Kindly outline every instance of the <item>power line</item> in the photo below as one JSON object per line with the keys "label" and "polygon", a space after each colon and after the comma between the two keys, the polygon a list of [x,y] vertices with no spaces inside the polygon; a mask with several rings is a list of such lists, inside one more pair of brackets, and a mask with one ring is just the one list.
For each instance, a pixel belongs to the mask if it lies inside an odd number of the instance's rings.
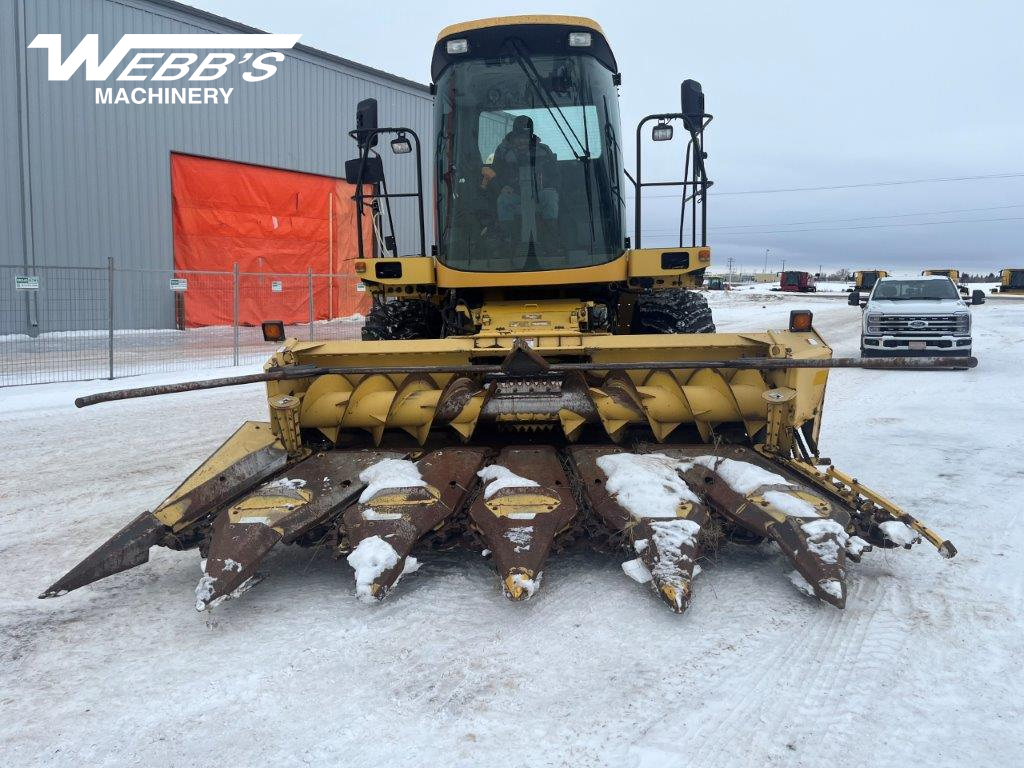
{"label": "power line", "polygon": [[713,228],[719,230],[731,229],[782,226],[796,226],[823,223],[840,223],[931,215],[941,215],[953,213],[976,212],[1022,208],[1024,204],[976,208],[946,209],[948,210],[892,214],[872,216],[815,220],[792,222],[768,222],[757,224],[718,225]]}
{"label": "power line", "polygon": [[[839,231],[905,227],[918,227],[937,226],[955,224],[969,224],[1014,221],[1024,221],[1024,217],[1005,217],[1001,218],[957,220],[933,222],[916,222],[869,225],[846,227],[833,227],[746,232],[728,232],[722,234],[729,237],[742,236],[780,234]],[[659,233],[653,232],[649,233],[645,231],[645,234],[665,234],[664,230]]]}
{"label": "power line", "polygon": [[[931,215],[943,215],[953,213],[978,212],[1024,208],[1024,204],[1013,204],[1011,205],[977,208],[948,209],[940,211],[920,212],[845,218],[812,220],[795,222],[766,222],[758,224],[748,224],[718,225],[709,227],[709,231],[713,230],[729,234],[726,230],[755,228],[762,227],[797,226],[810,224],[829,223],[841,223]],[[657,229],[644,230],[644,234],[673,234],[677,232],[676,228],[663,228]],[[743,234],[739,231],[734,234]]]}
{"label": "power line", "polygon": [[[784,188],[723,191],[709,190],[709,195],[720,196],[756,195],[815,191],[827,191],[849,189],[908,185],[916,184],[982,180],[992,180],[1016,178],[1024,178],[1024,173],[1005,173],[997,174],[903,180],[865,182],[853,184]],[[644,199],[665,198],[679,198],[678,194],[648,194]]]}

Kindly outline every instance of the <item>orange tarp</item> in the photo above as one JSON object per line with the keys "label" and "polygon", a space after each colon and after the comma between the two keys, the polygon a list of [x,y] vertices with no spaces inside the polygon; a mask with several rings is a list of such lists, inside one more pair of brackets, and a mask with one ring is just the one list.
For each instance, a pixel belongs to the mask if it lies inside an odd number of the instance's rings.
{"label": "orange tarp", "polygon": [[[177,154],[171,156],[174,256],[175,276],[188,278],[188,288],[183,295],[185,325],[189,327],[232,324],[232,280],[231,276],[188,274],[189,270],[230,272],[239,264],[239,323],[250,326],[269,319],[293,323],[309,322],[309,269],[316,275],[313,282],[313,315],[316,321],[365,313],[369,306],[369,294],[358,291],[352,263],[357,256],[354,186],[335,178]],[[368,216],[364,218],[364,240],[369,254],[372,235]]]}

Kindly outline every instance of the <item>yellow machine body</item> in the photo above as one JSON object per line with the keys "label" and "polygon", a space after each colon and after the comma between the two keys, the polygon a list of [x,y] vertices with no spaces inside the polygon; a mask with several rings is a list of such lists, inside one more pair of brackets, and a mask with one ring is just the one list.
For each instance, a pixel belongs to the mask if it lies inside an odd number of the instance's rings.
{"label": "yellow machine body", "polygon": [[956,269],[927,269],[922,271],[923,276],[937,275],[938,276],[946,276],[956,285],[960,285],[960,271]]}
{"label": "yellow machine body", "polygon": [[854,272],[854,289],[861,292],[870,292],[873,288],[878,279],[890,276],[888,272],[884,270],[861,270]]}
{"label": "yellow machine body", "polygon": [[1001,270],[1001,277],[1000,281],[999,292],[1005,294],[1011,294],[1024,295],[1024,269],[1014,269],[1008,268]]}

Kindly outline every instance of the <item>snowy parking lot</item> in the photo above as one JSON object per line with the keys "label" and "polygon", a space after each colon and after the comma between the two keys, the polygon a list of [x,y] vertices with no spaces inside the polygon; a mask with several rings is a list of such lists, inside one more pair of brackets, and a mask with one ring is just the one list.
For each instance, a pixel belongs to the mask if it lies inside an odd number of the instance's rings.
{"label": "snowy parking lot", "polygon": [[[5,765],[184,766],[312,765],[401,766],[795,766],[995,766],[1024,764],[1024,396],[1024,302],[989,302],[973,309],[976,369],[959,372],[837,370],[830,375],[821,447],[837,466],[900,504],[955,543],[960,555],[946,561],[924,543],[910,552],[876,550],[850,569],[848,607],[841,611],[802,596],[784,575],[790,568],[772,548],[730,546],[702,565],[688,613],[673,616],[652,593],[623,576],[620,557],[581,552],[551,557],[540,593],[525,605],[506,602],[486,561],[475,553],[424,554],[421,569],[379,606],[357,601],[350,566],[309,550],[281,547],[267,558],[268,579],[243,597],[203,614],[193,610],[200,555],[155,549],[150,563],[55,600],[36,599],[44,588],[143,509],[152,508],[245,419],[266,417],[261,385],[74,409],[74,396],[112,388],[104,381],[0,389],[0,428],[7,457],[0,490],[0,633],[0,751]],[[857,355],[860,310],[834,298],[735,291],[709,294],[720,331],[784,328],[790,309],[807,306],[837,356]],[[119,381],[117,387],[186,379],[179,372]]]}

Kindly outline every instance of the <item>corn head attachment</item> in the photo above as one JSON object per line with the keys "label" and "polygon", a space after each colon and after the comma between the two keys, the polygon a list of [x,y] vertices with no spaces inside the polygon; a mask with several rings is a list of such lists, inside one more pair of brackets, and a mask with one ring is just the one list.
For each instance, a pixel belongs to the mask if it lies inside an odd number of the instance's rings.
{"label": "corn head attachment", "polygon": [[[456,339],[415,342],[287,342],[256,378],[267,382],[269,422],[247,422],[154,510],[143,513],[41,595],[53,597],[146,562],[152,545],[199,550],[204,568],[195,593],[200,611],[238,596],[260,580],[259,564],[279,543],[325,548],[351,565],[359,598],[380,601],[421,566],[415,553],[463,545],[490,553],[501,592],[512,601],[527,600],[539,589],[550,553],[580,543],[629,553],[622,569],[680,614],[690,604],[701,557],[724,543],[773,542],[791,568],[790,578],[801,591],[840,608],[846,603],[846,560],[856,561],[873,547],[908,547],[924,538],[950,558],[956,548],[900,508],[819,458],[817,441],[828,369],[861,363],[835,359],[815,331],[584,339],[580,347],[531,347],[519,341]],[[79,404],[174,391],[158,388],[91,396]],[[913,366],[964,365],[963,360],[915,359]],[[225,386],[254,379],[241,377],[177,389]],[[901,361],[870,361],[872,367],[901,367]]]}

